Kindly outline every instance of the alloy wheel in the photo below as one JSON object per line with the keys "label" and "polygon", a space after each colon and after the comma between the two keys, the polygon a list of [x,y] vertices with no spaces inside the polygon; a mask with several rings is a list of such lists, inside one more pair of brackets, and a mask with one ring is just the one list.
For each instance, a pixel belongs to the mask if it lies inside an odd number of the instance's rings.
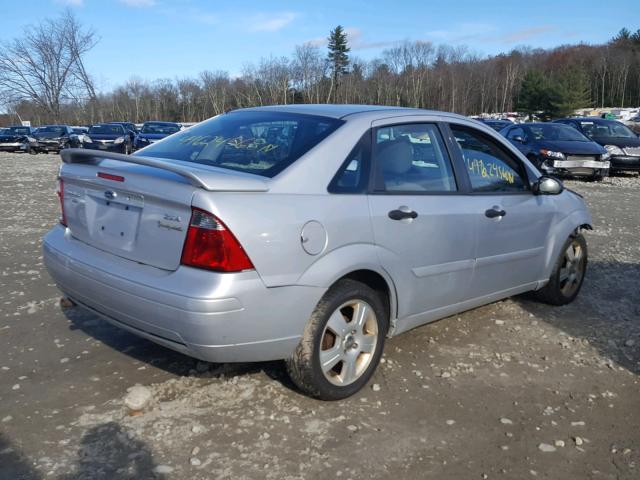
{"label": "alloy wheel", "polygon": [[374,309],[366,302],[360,299],[348,301],[343,304],[332,313],[322,334],[319,356],[321,369],[326,379],[334,385],[343,386],[351,384],[360,378],[366,371],[374,356],[378,340],[378,323]]}
{"label": "alloy wheel", "polygon": [[585,268],[584,259],[584,252],[580,244],[574,239],[569,245],[564,254],[563,263],[559,273],[560,290],[565,297],[570,297],[576,292],[580,285],[583,277]]}

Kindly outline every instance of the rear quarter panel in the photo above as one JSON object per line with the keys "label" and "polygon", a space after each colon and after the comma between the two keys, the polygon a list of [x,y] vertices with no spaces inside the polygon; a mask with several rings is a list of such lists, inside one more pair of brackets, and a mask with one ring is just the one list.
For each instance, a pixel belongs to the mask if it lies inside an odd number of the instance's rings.
{"label": "rear quarter panel", "polygon": [[[339,250],[349,246],[352,250],[365,249],[367,258],[376,259],[375,252],[366,250],[366,246],[371,244],[372,236],[367,200],[365,195],[322,195],[254,193],[215,193],[199,191],[194,196],[193,205],[211,212],[220,218],[239,240],[265,284],[269,287],[298,284],[306,284],[318,286],[329,286],[328,282],[343,270],[352,271],[358,262],[365,264],[366,260],[353,258],[347,255],[342,265],[332,261],[332,267],[318,270],[303,279],[303,275],[315,264]],[[326,233],[325,248],[314,256],[304,250],[301,236],[303,225],[312,220],[321,223]]]}

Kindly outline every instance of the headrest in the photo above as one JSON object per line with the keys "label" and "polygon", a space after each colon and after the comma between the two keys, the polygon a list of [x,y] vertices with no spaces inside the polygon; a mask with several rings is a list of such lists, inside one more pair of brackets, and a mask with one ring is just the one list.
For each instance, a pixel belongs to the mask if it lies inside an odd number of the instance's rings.
{"label": "headrest", "polygon": [[413,158],[411,145],[405,138],[392,141],[386,142],[379,146],[378,158],[379,164],[383,172],[397,175],[405,173],[412,167],[412,162]]}

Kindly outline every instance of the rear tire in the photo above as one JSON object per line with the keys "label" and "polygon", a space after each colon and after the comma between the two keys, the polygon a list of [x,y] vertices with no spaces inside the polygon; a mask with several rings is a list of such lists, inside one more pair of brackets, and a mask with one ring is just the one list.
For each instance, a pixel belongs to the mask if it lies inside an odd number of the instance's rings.
{"label": "rear tire", "polygon": [[581,288],[586,272],[588,260],[588,254],[586,241],[583,235],[579,233],[569,237],[563,246],[560,255],[556,262],[548,283],[541,289],[533,293],[539,301],[553,305],[565,305],[571,303],[577,296]]}
{"label": "rear tire", "polygon": [[287,370],[292,380],[301,391],[315,398],[326,400],[336,400],[348,397],[360,390],[370,379],[380,360],[388,327],[388,314],[383,300],[378,293],[363,283],[349,279],[343,279],[330,288],[315,308],[306,326],[302,337],[292,357],[286,360]]}

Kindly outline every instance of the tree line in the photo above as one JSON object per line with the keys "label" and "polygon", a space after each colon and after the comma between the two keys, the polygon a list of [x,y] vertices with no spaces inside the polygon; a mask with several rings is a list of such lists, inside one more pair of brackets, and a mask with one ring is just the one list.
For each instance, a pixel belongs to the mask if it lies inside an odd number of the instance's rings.
{"label": "tree line", "polygon": [[[262,105],[304,103],[347,103],[404,106],[449,111],[469,115],[483,113],[518,111],[537,114],[548,118],[565,115],[578,108],[615,106],[619,107],[640,106],[640,30],[633,32],[623,29],[607,43],[599,45],[577,44],[548,49],[517,48],[507,53],[484,57],[466,48],[435,44],[425,41],[405,41],[385,50],[374,60],[361,60],[350,52],[348,36],[340,25],[330,32],[326,48],[308,43],[296,46],[290,56],[264,58],[255,63],[248,63],[237,78],[222,70],[203,70],[198,76],[150,81],[134,78],[108,92],[96,92],[91,76],[84,68],[83,58],[96,42],[95,33],[82,27],[71,13],[67,12],[61,17],[30,28],[23,37],[4,44],[0,50],[0,93],[8,111],[35,124],[53,123],[86,124],[117,120],[140,122],[151,119],[185,122],[197,122],[232,109]],[[25,66],[32,71],[20,72],[24,65],[12,65],[10,61],[17,54],[34,60]]]}

